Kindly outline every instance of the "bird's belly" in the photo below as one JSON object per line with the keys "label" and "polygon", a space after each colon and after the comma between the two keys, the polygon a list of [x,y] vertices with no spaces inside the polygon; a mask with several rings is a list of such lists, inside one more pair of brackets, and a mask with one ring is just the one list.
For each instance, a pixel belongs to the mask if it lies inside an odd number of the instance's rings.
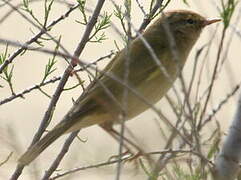
{"label": "bird's belly", "polygon": [[[136,89],[143,98],[143,100],[132,93],[129,93],[128,98],[128,118],[130,119],[145,111],[150,108],[150,105],[154,105],[156,103],[165,95],[172,85],[176,77],[172,77],[171,79],[166,78],[160,71],[159,69],[158,69],[147,77],[145,78],[144,82],[143,82],[136,86]],[[149,102],[147,103],[143,102],[145,101]]]}

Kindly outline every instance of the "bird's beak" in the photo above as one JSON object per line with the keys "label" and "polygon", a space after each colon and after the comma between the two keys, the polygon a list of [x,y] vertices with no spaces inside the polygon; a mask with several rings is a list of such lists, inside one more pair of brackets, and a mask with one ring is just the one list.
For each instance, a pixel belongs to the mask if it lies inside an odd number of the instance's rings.
{"label": "bird's beak", "polygon": [[203,21],[203,25],[204,27],[211,24],[221,21],[221,19],[214,19],[210,20],[205,20]]}

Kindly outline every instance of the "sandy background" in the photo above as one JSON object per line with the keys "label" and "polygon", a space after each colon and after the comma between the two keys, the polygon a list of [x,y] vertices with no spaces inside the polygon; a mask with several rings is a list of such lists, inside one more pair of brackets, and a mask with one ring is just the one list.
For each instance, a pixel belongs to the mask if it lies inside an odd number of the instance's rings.
{"label": "sandy background", "polygon": [[[33,136],[36,131],[48,105],[49,99],[36,90],[25,96],[25,99],[18,99],[9,103],[0,106],[0,162],[4,160],[8,154],[17,147],[20,154],[27,148]],[[66,159],[61,167],[66,169],[93,164],[107,160],[109,156],[117,153],[118,149],[118,144],[102,130],[97,125],[84,130],[80,132],[80,137],[88,140],[85,144],[77,141],[71,147],[71,152],[66,157]],[[211,104],[214,108],[240,81],[241,58],[241,38],[236,35],[234,35],[227,58],[214,88]],[[44,67],[48,60],[49,56],[36,52],[28,52],[14,60],[14,75],[13,82],[15,91],[19,92],[37,83],[42,79]],[[162,139],[159,140],[160,134],[159,129],[153,119],[158,117],[151,111],[147,111],[126,124],[138,139],[141,144],[145,145],[147,151],[153,151],[162,148]],[[207,87],[212,68],[216,57],[218,44],[221,36],[222,23],[211,26],[206,29],[190,55],[184,70],[184,74],[187,82],[191,79],[190,75],[192,70],[195,51],[208,42],[208,41],[218,25],[218,31],[208,59],[209,63],[205,68],[201,89],[203,90]],[[32,32],[39,32],[17,14],[14,13],[0,25],[0,37],[21,42],[24,42],[33,36]],[[78,43],[83,31],[83,27],[74,22],[80,17],[80,12],[76,11],[70,17],[53,28],[50,34],[56,36],[62,35],[62,44],[72,53]],[[109,29],[106,34],[109,39],[101,44],[88,44],[81,57],[85,60],[90,62],[109,53],[110,51],[116,49],[113,40],[117,40],[120,46],[122,45],[121,39],[113,30]],[[219,1],[189,1],[190,8],[181,1],[172,1],[167,9],[191,9],[207,17],[214,18],[219,17],[216,5],[220,6]],[[59,102],[49,129],[60,120],[72,105],[71,97],[77,98],[81,91],[81,87],[74,90],[63,93]],[[87,179],[110,180],[115,178],[115,165],[103,168],[78,172],[76,179]],[[225,132],[233,116],[238,96],[234,95],[230,100],[217,115],[216,118],[221,124],[221,126]],[[66,136],[60,139],[44,153],[40,156],[38,167],[48,167],[50,160],[54,158]],[[19,155],[15,153],[8,163],[0,167],[0,179],[7,179],[12,173]],[[135,174],[132,168],[126,168],[123,179],[146,179],[146,176],[141,171]],[[66,7],[57,3],[53,6],[50,20],[52,20],[66,12]],[[133,24],[138,27],[142,20],[142,14],[133,4]],[[62,59],[58,58],[57,70],[54,75],[57,76],[61,75],[67,65]],[[41,2],[35,2],[31,6],[36,14],[42,17],[43,5]],[[0,90],[0,99],[3,99],[11,94],[6,84],[0,79],[0,83],[6,87]],[[164,99],[156,105],[171,117],[170,111]],[[28,175],[37,172],[32,168],[26,168],[21,179],[31,179],[34,178]],[[51,84],[44,88],[50,95],[55,90],[56,84]],[[103,9],[107,11],[114,8],[108,1]],[[72,77],[66,86],[69,87],[78,81]],[[4,15],[10,8],[1,8],[0,17]],[[240,4],[237,9],[232,22],[234,23],[237,13],[240,9]],[[12,54],[16,49],[9,46],[9,53]],[[53,43],[45,43],[47,47],[54,48]],[[110,60],[105,60],[105,62],[98,64],[101,68]],[[95,1],[91,1],[89,7],[94,7]],[[18,4],[20,0],[13,0],[12,4]],[[115,17],[113,19],[115,24],[120,27]],[[232,34],[232,30],[228,29],[228,37]],[[2,53],[4,48],[1,44],[0,49]],[[237,26],[241,31],[241,23]],[[86,78],[85,73],[82,78]]]}

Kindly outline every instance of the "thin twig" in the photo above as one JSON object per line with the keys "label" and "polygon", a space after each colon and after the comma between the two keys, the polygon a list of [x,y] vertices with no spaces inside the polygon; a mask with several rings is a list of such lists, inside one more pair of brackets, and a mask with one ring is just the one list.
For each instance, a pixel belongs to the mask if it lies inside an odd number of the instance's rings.
{"label": "thin twig", "polygon": [[139,8],[143,14],[145,18],[147,15],[147,14],[144,9],[144,8],[139,1],[140,0],[135,0]]}
{"label": "thin twig", "polygon": [[163,2],[163,0],[156,0],[156,3],[151,11],[147,17],[145,17],[143,21],[138,30],[140,32],[142,32],[147,26],[151,21],[153,16],[161,6]]}
{"label": "thin twig", "polygon": [[[46,111],[40,126],[32,141],[31,145],[35,144],[40,138],[45,130],[52,115],[56,105],[62,92],[65,85],[75,64],[75,59],[72,59],[71,63],[66,69],[58,85],[49,105],[49,106]],[[83,50],[91,32],[97,20],[97,18],[103,5],[104,1],[105,0],[99,0],[96,7],[95,11],[93,13],[92,17],[89,22],[89,23],[86,27],[86,29],[84,34],[74,54],[75,57],[79,56]],[[24,167],[23,165],[18,165],[18,166],[11,179],[13,180],[18,179],[18,178],[21,174],[22,171]]]}
{"label": "thin twig", "polygon": [[1,162],[0,163],[0,168],[2,166],[9,161],[9,160],[13,154],[13,152],[9,152],[11,153],[6,157],[6,159]]}
{"label": "thin twig", "polygon": [[[119,142],[119,151],[118,155],[119,155],[117,166],[116,176],[116,180],[120,180],[122,166],[121,159],[121,155],[123,152],[124,141],[125,123],[126,119],[127,121],[128,103],[128,95],[129,93],[127,88],[125,86],[123,93],[122,101],[122,105],[124,110],[121,119],[120,139]],[[124,83],[128,84],[129,80],[130,66],[130,50],[131,32],[131,18],[130,13],[131,9],[130,5],[127,0],[125,2],[126,15],[125,13],[124,16],[127,21],[127,44],[125,50],[125,59],[124,63],[125,68],[124,75],[123,79]]]}
{"label": "thin twig", "polygon": [[71,133],[67,139],[66,140],[60,152],[49,168],[46,172],[45,170],[44,178],[43,176],[42,180],[48,180],[49,178],[55,170],[56,170],[63,158],[65,156],[68,151],[71,144],[79,132],[80,131],[76,131],[72,133]]}
{"label": "thin twig", "polygon": [[[33,144],[39,140],[44,131],[48,124],[49,120],[50,119],[54,109],[66,83],[73,69],[73,67],[77,65],[75,60],[77,59],[73,58],[70,65],[67,67],[65,71],[55,92],[44,117],[37,133],[36,134],[32,143]],[[87,25],[84,33],[74,53],[74,57],[79,57],[83,50],[86,44],[87,43],[92,30],[97,21],[97,19],[99,15],[105,1],[106,0],[99,0],[93,12],[92,16]],[[71,143],[66,143],[64,147],[63,148],[67,150]],[[48,174],[50,175],[54,172],[55,168],[52,168],[49,172]],[[59,163],[53,166],[57,168],[60,161],[57,162]],[[65,155],[63,154],[62,158]],[[71,134],[74,135],[74,134],[75,133]]]}
{"label": "thin twig", "polygon": [[63,20],[67,17],[70,16],[68,15],[80,6],[78,5],[75,6],[70,8],[69,9],[66,13],[55,20],[48,26],[46,28],[42,28],[39,33],[29,40],[30,41],[25,42],[23,46],[15,52],[2,64],[1,63],[0,70],[0,75],[4,69],[11,63],[12,63],[15,58],[19,55],[25,51],[27,46],[37,41],[43,34],[47,33],[47,31],[57,24]]}
{"label": "thin twig", "polygon": [[[6,21],[7,18],[11,16],[10,15],[14,13],[15,11],[14,9],[10,9],[7,13],[5,13],[0,20],[0,24],[1,24]],[[70,8],[74,5],[66,1],[59,0],[55,1],[61,4],[65,4],[68,8]],[[24,3],[20,3],[16,5],[15,4],[15,9],[19,9],[23,4]],[[29,3],[38,2],[43,0],[32,0],[30,1],[29,2]],[[6,1],[4,4],[5,5],[7,5]],[[10,0],[7,1],[10,2]]]}
{"label": "thin twig", "polygon": [[227,94],[225,98],[221,101],[219,103],[216,108],[214,108],[210,114],[208,116],[203,122],[200,129],[201,130],[205,125],[206,124],[210,121],[223,106],[224,105],[227,103],[230,98],[234,96],[234,94],[236,94],[240,88],[240,84],[241,84],[240,82],[239,84],[235,86],[231,92]]}
{"label": "thin twig", "polygon": [[[156,151],[144,153],[140,154],[139,158],[140,157],[144,156],[143,157],[152,155],[169,154],[181,154],[190,153],[197,156],[202,158],[206,160],[209,163],[214,164],[209,160],[207,159],[203,156],[197,152],[196,152],[191,149],[192,150],[174,149],[168,149],[166,150],[160,151]],[[103,162],[92,165],[87,166],[83,167],[76,168],[72,170],[69,170],[63,173],[57,175],[49,179],[50,180],[54,180],[64,176],[78,172],[83,170],[97,168],[104,166],[111,165],[119,162],[117,161],[119,160],[115,160],[109,161],[110,160]],[[130,155],[132,156],[126,156],[121,158],[121,162],[125,162],[133,158],[134,155]]]}
{"label": "thin twig", "polygon": [[[59,77],[53,77],[53,78],[40,83],[33,86],[22,91],[23,92],[16,93],[16,94],[6,98],[2,100],[0,100],[0,105],[2,105],[6,103],[10,102],[15,99],[18,98],[23,98],[24,96],[25,95],[31,92],[36,89],[38,89],[47,85],[51,83],[55,83],[55,82],[60,80],[61,78],[61,76],[57,76]],[[96,63],[97,63],[103,60],[103,59],[110,58],[111,58],[111,56],[115,53],[113,52],[112,52],[107,55],[101,57],[91,63],[87,64],[86,67],[82,68],[80,68],[74,71],[77,72],[84,71],[84,70],[92,65],[96,65]]]}
{"label": "thin twig", "polygon": [[25,94],[27,94],[31,92],[36,89],[40,89],[39,88],[51,83],[53,83],[60,80],[62,78],[60,77],[55,77],[51,79],[41,83],[33,86],[24,90],[21,92],[4,99],[0,101],[0,105],[2,105],[6,103],[10,102],[15,99],[18,98],[23,98]]}
{"label": "thin twig", "polygon": [[205,100],[205,103],[203,109],[201,113],[197,127],[197,129],[201,128],[201,125],[203,120],[203,116],[205,115],[208,103],[210,99],[213,87],[214,87],[214,83],[217,75],[217,72],[221,55],[221,54],[223,47],[225,37],[226,33],[226,29],[227,30],[224,26],[222,33],[220,44],[218,49],[217,56],[213,72],[211,79],[211,82],[209,86],[209,90],[207,96]]}

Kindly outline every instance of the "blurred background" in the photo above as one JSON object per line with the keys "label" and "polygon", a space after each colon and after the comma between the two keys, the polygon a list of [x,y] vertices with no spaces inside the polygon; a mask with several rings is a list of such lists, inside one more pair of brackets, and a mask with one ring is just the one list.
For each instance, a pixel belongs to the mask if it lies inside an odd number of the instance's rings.
{"label": "blurred background", "polygon": [[[37,89],[22,98],[18,98],[0,106],[0,163],[4,161],[12,151],[13,153],[9,160],[0,167],[0,179],[8,179],[14,171],[18,157],[26,150],[39,126],[44,114],[47,109],[50,99]],[[220,56],[221,61],[215,83],[204,119],[208,117],[226,98],[227,102],[222,106],[200,134],[208,137],[217,127],[217,122],[220,126],[221,140],[224,138],[235,112],[239,90],[228,98],[226,97],[240,84],[241,54],[241,25],[240,21],[241,9],[240,2],[236,7],[229,26],[225,34],[224,45]],[[190,54],[187,62],[183,71],[185,82],[189,84],[193,76],[193,68],[197,67],[197,74],[194,79],[193,89],[190,95],[191,102],[194,104],[202,100],[210,83],[214,65],[216,61],[224,24],[220,22],[206,28]],[[75,140],[59,168],[61,172],[78,167],[82,167],[107,161],[113,155],[117,155],[119,144],[98,126],[92,126],[79,132],[79,137],[87,142]],[[44,68],[51,56],[37,51],[26,51],[25,53],[17,57],[10,66],[14,66],[12,81],[14,92],[17,93],[41,82],[44,75]],[[165,145],[165,138],[161,129],[166,127],[159,118],[152,110],[148,110],[125,124],[134,135],[137,143],[148,152],[162,150]],[[3,5],[0,12],[0,38],[24,43],[30,39],[39,31],[17,12],[12,12],[5,19],[1,19],[12,10],[10,6]],[[57,39],[61,36],[61,43],[69,52],[73,53],[83,34],[84,26],[76,22],[84,19],[79,10],[74,10],[70,16],[53,27],[49,33]],[[100,43],[88,43],[80,57],[84,61],[91,62],[110,53],[117,50],[116,44],[122,49],[124,42],[111,26],[104,31],[107,39]],[[26,167],[20,179],[40,179],[55,157],[67,136],[65,135],[59,139],[52,145],[30,166]],[[187,0],[188,5],[181,0],[177,1],[171,0],[164,11],[179,9],[188,9],[199,13],[208,18],[220,18],[221,1],[203,1]],[[83,90],[79,87],[63,92],[59,101],[48,129],[52,128],[56,123],[60,121],[72,105],[72,98],[76,100]],[[83,179],[110,180],[115,178],[116,164],[82,171],[66,177],[66,179]],[[124,164],[122,179],[147,179],[145,172],[140,167],[137,171],[134,163],[128,162]],[[68,10],[68,4],[76,4],[76,1],[59,1],[55,0],[51,9],[49,23],[61,16]],[[143,20],[143,14],[136,2],[132,1],[131,20],[137,30]],[[44,18],[44,1],[35,0],[29,3],[33,13],[42,22]],[[167,100],[163,98],[156,106],[168,117],[171,122],[176,122],[176,118]],[[49,78],[61,76],[67,66],[64,58],[56,57],[56,69]],[[12,95],[9,86],[4,80],[0,78],[0,101]],[[42,89],[50,95],[55,91],[58,81],[47,85]],[[113,14],[114,6],[110,1],[106,1],[101,14],[105,11],[109,14]],[[54,50],[56,44],[50,41],[41,40],[44,47]],[[119,19],[112,15],[111,22],[120,30],[122,29]],[[72,87],[78,83],[75,77],[71,77],[65,87]],[[140,0],[141,5],[147,12],[151,1]],[[107,58],[97,64],[98,68],[103,68],[111,59]],[[19,47],[8,45],[8,54],[12,55]],[[97,1],[87,1],[86,5],[91,11],[95,6]],[[177,79],[175,86],[178,92],[183,97],[182,87]],[[85,72],[81,72],[80,77],[88,84],[90,79]],[[8,1],[16,6],[24,2],[19,0]],[[4,53],[6,45],[0,44],[0,54]],[[167,94],[175,100],[175,95],[171,89]],[[197,54],[204,45],[205,47],[197,60]],[[30,15],[21,9],[22,5],[19,10],[31,19]],[[116,1],[116,3],[124,7],[123,2]],[[168,127],[165,134],[170,134]],[[36,43],[32,45],[39,47]]]}

